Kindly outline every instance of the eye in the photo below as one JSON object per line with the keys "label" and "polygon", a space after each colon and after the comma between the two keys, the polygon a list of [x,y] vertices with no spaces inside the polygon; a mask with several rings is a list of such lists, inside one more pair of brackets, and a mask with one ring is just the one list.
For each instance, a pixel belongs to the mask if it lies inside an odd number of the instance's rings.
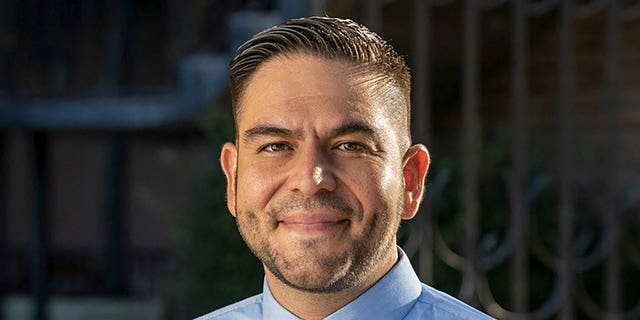
{"label": "eye", "polygon": [[291,147],[284,143],[271,143],[261,147],[259,151],[261,152],[276,153],[291,150]]}
{"label": "eye", "polygon": [[363,153],[367,151],[366,147],[359,143],[351,142],[346,142],[338,144],[336,148],[343,151],[354,153]]}

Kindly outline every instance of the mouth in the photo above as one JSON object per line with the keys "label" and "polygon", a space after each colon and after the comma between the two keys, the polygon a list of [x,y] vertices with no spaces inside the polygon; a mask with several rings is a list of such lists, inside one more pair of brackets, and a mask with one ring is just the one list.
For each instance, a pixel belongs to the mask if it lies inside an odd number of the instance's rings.
{"label": "mouth", "polygon": [[277,221],[280,228],[281,226],[283,229],[292,233],[307,236],[320,235],[340,231],[347,227],[349,223],[349,219],[325,217],[293,217]]}

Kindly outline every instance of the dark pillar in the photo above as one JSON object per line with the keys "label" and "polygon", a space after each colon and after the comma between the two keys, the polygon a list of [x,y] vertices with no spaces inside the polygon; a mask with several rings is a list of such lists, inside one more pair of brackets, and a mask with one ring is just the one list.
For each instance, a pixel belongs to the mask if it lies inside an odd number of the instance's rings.
{"label": "dark pillar", "polygon": [[47,138],[45,133],[40,132],[33,135],[34,156],[33,169],[33,184],[34,190],[33,194],[34,200],[32,212],[31,257],[31,284],[33,299],[33,320],[44,320],[48,319],[46,309],[49,292],[48,261],[49,249],[49,225],[48,216],[49,204],[48,191],[49,181],[47,161]]}
{"label": "dark pillar", "polygon": [[122,134],[116,134],[110,140],[110,153],[106,171],[107,175],[106,180],[107,181],[105,223],[106,246],[105,247],[106,271],[106,293],[111,296],[125,296],[129,293],[128,284],[128,279],[127,244],[128,234],[126,226],[126,211],[124,197],[126,193],[127,171],[126,169],[127,165],[126,161],[127,155],[125,142]]}
{"label": "dark pillar", "polygon": [[470,302],[475,292],[477,283],[477,245],[479,237],[479,212],[478,183],[479,177],[478,156],[481,152],[481,137],[479,107],[479,59],[478,40],[480,32],[479,16],[480,10],[478,1],[473,0],[465,0],[463,6],[464,31],[463,40],[463,72],[462,76],[463,82],[462,112],[463,118],[462,185],[462,194],[465,216],[465,226],[466,234],[464,240],[463,251],[465,255],[466,261],[463,271],[463,281],[458,295],[463,301]]}
{"label": "dark pillar", "polygon": [[513,21],[511,73],[512,84],[511,91],[511,117],[513,125],[513,137],[512,148],[513,164],[509,188],[512,190],[511,209],[517,236],[516,245],[511,262],[511,303],[515,312],[524,313],[529,310],[528,302],[529,298],[529,258],[528,245],[529,213],[525,198],[525,188],[527,161],[527,126],[526,122],[528,91],[527,75],[528,47],[529,42],[527,4],[527,0],[518,0],[513,3],[512,17]]}
{"label": "dark pillar", "polygon": [[[110,148],[106,172],[107,188],[106,192],[105,231],[106,243],[104,248],[105,268],[105,286],[106,294],[112,296],[126,296],[129,292],[128,288],[127,251],[127,233],[124,195],[126,194],[126,146],[122,133],[116,133],[108,139]],[[109,29],[107,33],[107,57],[105,83],[107,89],[114,95],[118,95],[120,91],[120,85],[125,82],[126,72],[126,55],[128,51],[128,34],[132,12],[130,4],[125,0],[114,0],[107,3]]]}
{"label": "dark pillar", "polygon": [[558,272],[561,281],[563,298],[562,308],[558,316],[559,320],[569,320],[575,318],[575,290],[573,265],[574,257],[572,250],[573,246],[574,231],[572,222],[575,214],[574,191],[572,186],[574,179],[574,167],[573,146],[575,146],[573,117],[574,111],[574,92],[575,86],[574,81],[574,1],[564,1],[559,4],[560,9],[558,13],[558,73],[557,122],[558,129],[557,140],[557,156],[560,205],[558,209],[559,243],[560,266]]}
{"label": "dark pillar", "polygon": [[[0,265],[7,265],[7,245],[6,247],[7,240],[6,233],[7,229],[6,224],[6,193],[8,189],[5,186],[7,181],[6,172],[6,159],[5,134],[0,133]],[[7,275],[4,269],[0,267],[0,305],[3,303],[6,292]],[[0,311],[0,320],[3,319],[3,315]]]}

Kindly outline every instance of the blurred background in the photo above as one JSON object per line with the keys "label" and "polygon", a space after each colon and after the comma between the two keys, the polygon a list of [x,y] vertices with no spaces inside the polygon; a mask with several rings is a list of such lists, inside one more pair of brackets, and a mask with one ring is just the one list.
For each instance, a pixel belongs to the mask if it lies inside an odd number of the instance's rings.
{"label": "blurred background", "polygon": [[411,0],[188,0],[1,0],[0,13],[0,319],[189,319],[261,291],[262,267],[243,244],[224,205],[224,179],[217,162],[220,145],[234,137],[227,92],[227,65],[236,48],[255,32],[293,17],[317,14],[351,18],[365,24],[391,42],[407,60],[413,72],[414,138],[429,147],[433,160],[427,183],[427,195],[417,219],[402,226],[399,239],[422,280],[501,319],[640,319],[640,1]]}

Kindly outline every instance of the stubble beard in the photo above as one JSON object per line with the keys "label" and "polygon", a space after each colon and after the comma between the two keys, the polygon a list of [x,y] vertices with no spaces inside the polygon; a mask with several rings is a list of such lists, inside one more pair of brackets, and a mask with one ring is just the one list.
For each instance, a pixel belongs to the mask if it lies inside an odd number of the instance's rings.
{"label": "stubble beard", "polygon": [[[338,292],[361,285],[381,261],[385,259],[390,250],[395,250],[395,237],[400,221],[399,215],[401,211],[395,211],[390,208],[383,208],[374,213],[371,223],[367,225],[360,238],[352,239],[352,244],[346,252],[338,252],[331,256],[315,254],[326,245],[323,240],[314,239],[300,240],[295,243],[298,256],[288,257],[286,253],[281,252],[268,241],[268,237],[255,212],[250,210],[238,211],[236,222],[241,235],[250,249],[276,278],[286,285],[298,290],[315,293],[331,293]],[[308,209],[310,205],[308,199],[306,202],[290,201],[300,207]],[[316,205],[326,205],[326,201],[312,202]],[[274,211],[266,214],[273,215]],[[336,210],[336,205],[331,208]]]}

